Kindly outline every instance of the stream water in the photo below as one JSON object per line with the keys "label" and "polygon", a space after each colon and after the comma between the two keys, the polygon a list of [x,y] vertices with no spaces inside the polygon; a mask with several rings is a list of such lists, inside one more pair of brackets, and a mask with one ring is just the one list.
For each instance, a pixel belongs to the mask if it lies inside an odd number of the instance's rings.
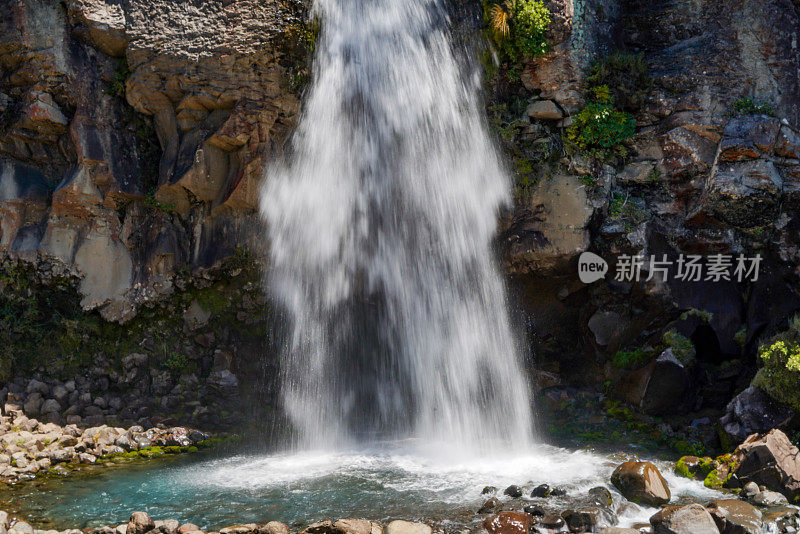
{"label": "stream water", "polygon": [[[295,453],[269,456],[235,455],[210,458],[201,454],[161,459],[117,469],[104,468],[90,474],[26,482],[0,493],[0,500],[24,511],[26,517],[47,528],[78,528],[125,523],[133,510],[144,510],[156,519],[173,518],[209,529],[249,522],[263,523],[269,520],[279,520],[298,526],[324,519],[346,517],[365,517],[375,520],[418,519],[456,525],[482,519],[473,513],[487,497],[480,493],[485,484],[503,489],[511,484],[525,484],[529,495],[530,489],[541,482],[567,489],[568,498],[533,499],[537,503],[554,508],[571,506],[570,501],[595,486],[606,485],[617,461],[595,454],[537,445],[525,455],[501,455],[479,459],[454,453],[443,457],[407,452],[414,448],[406,443],[374,449],[363,448],[356,451]],[[675,499],[719,496],[698,482],[676,477],[666,465],[662,467]],[[656,510],[632,508],[620,516],[621,525],[646,521]],[[616,506],[625,500],[612,489]]]}

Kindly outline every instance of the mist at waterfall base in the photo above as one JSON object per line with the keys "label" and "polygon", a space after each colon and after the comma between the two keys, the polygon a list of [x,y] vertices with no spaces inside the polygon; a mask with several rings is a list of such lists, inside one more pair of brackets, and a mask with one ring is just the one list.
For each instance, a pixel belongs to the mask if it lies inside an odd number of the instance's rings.
{"label": "mist at waterfall base", "polygon": [[[296,433],[283,453],[167,458],[124,469],[105,469],[91,475],[17,488],[9,501],[23,502],[31,519],[49,520],[58,528],[74,527],[81,519],[92,518],[82,527],[122,523],[133,510],[144,510],[157,519],[173,518],[215,529],[232,524],[278,520],[298,525],[343,517],[442,520],[470,510],[467,521],[477,521],[484,485],[541,484],[565,487],[570,495],[582,495],[592,486],[606,485],[616,463],[587,452],[566,450],[535,443],[529,387],[509,317],[504,287],[490,250],[499,207],[508,200],[510,184],[485,129],[481,111],[478,73],[455,51],[448,32],[448,17],[441,0],[317,0],[315,8],[323,23],[315,60],[314,77],[288,159],[267,171],[260,207],[269,229],[270,271],[267,285],[291,326],[281,361],[283,407]],[[677,478],[664,468],[674,495],[709,492],[698,483]],[[630,508],[621,524],[647,519],[654,510]]]}

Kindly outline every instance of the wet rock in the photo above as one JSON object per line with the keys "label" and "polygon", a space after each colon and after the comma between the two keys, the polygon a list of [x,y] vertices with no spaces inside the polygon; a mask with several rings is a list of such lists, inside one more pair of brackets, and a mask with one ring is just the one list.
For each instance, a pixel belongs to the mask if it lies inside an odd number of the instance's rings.
{"label": "wet rock", "polygon": [[525,505],[522,510],[533,517],[543,517],[546,513],[545,509],[540,506],[536,505]]}
{"label": "wet rock", "polygon": [[771,490],[779,492],[791,499],[797,498],[800,494],[800,452],[779,429],[775,429],[764,435],[755,434],[749,437],[734,451],[734,457],[739,461],[734,473],[742,485],[752,481]]}
{"label": "wet rock", "polygon": [[493,486],[485,486],[480,494],[484,495],[489,494],[494,494],[497,492],[497,488]]}
{"label": "wet rock", "polygon": [[134,512],[131,516],[128,523],[126,534],[144,534],[155,528],[155,523],[147,513],[143,512]]}
{"label": "wet rock", "polygon": [[484,529],[490,534],[529,534],[534,519],[528,514],[523,512],[505,511],[487,518],[483,522]]}
{"label": "wet rock", "polygon": [[591,501],[596,503],[600,506],[609,506],[613,503],[613,498],[611,492],[605,487],[600,486],[592,488],[588,491],[588,495]]}
{"label": "wet rock", "polygon": [[386,534],[432,534],[432,528],[424,523],[404,521],[402,520],[395,520],[386,525],[385,530]]}
{"label": "wet rock", "polygon": [[600,520],[601,514],[600,509],[591,507],[592,508],[584,508],[576,510],[566,510],[561,514],[571,532],[591,532],[595,530]]}
{"label": "wet rock", "polygon": [[546,484],[541,484],[532,490],[531,497],[536,498],[542,498],[549,497],[551,493],[550,486]]}
{"label": "wet rock", "polygon": [[612,484],[630,501],[657,506],[667,503],[672,498],[666,481],[656,467],[649,462],[628,461],[617,467],[611,477]]}
{"label": "wet rock", "polygon": [[720,500],[715,500],[711,502],[708,509],[722,534],[760,534],[762,531],[762,513],[757,509],[748,503],[744,501],[733,499],[724,499]]}
{"label": "wet rock", "polygon": [[541,517],[538,524],[545,528],[555,530],[562,529],[566,524],[565,520],[559,515],[548,513]]}
{"label": "wet rock", "polygon": [[636,529],[630,528],[612,527],[608,527],[599,531],[599,534],[641,534],[642,531]]}
{"label": "wet rock", "polygon": [[756,504],[761,506],[770,507],[778,506],[787,504],[788,500],[783,494],[768,490],[763,490],[753,497],[752,501]]}
{"label": "wet rock", "polygon": [[523,493],[521,487],[514,485],[510,485],[505,489],[503,493],[508,496],[513,498],[517,498],[521,497]]}
{"label": "wet rock", "polygon": [[492,513],[496,512],[501,506],[501,502],[496,498],[492,497],[484,502],[482,506],[479,508],[478,512],[479,514]]}
{"label": "wet rock", "polygon": [[683,506],[668,506],[663,509],[650,518],[650,522],[653,527],[653,534],[721,534],[714,520],[707,510],[702,506],[698,504],[691,504]]}

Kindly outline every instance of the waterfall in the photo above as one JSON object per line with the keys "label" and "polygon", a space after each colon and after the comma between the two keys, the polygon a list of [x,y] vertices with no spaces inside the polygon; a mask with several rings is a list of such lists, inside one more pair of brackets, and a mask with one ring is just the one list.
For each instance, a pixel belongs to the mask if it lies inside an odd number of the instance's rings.
{"label": "waterfall", "polygon": [[530,440],[532,419],[528,386],[510,323],[504,286],[490,249],[499,207],[508,200],[510,184],[486,131],[479,99],[479,76],[460,62],[451,42],[448,15],[442,0],[316,0],[315,11],[322,21],[311,85],[289,157],[267,170],[260,206],[269,231],[271,268],[268,289],[284,309],[291,327],[282,358],[282,398],[303,447],[336,447],[381,440],[413,439],[481,449],[502,445],[525,445]]}

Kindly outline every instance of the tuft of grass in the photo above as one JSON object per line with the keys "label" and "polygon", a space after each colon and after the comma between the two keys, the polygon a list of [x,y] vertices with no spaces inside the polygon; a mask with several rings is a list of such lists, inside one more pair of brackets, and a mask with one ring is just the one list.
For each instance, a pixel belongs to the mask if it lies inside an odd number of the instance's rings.
{"label": "tuft of grass", "polygon": [[737,116],[754,115],[761,115],[774,116],[774,111],[772,107],[769,103],[759,102],[754,101],[751,97],[744,97],[735,101],[733,105],[733,115]]}
{"label": "tuft of grass", "polygon": [[[573,117],[573,122],[566,132],[567,140],[589,156],[604,161],[610,161],[617,157],[624,158],[629,151],[621,144],[635,135],[636,124],[631,114],[616,109],[606,100],[591,102]],[[603,100],[605,92],[598,92],[599,97]]]}
{"label": "tuft of grass", "polygon": [[585,80],[587,88],[592,92],[596,92],[600,87],[606,93],[608,98],[616,102],[621,109],[629,111],[636,111],[642,107],[653,84],[652,79],[648,73],[648,69],[644,54],[634,54],[618,50],[616,50],[606,57],[598,60],[591,67]]}
{"label": "tuft of grass", "polygon": [[641,348],[639,348],[629,351],[617,351],[612,360],[612,366],[622,369],[635,369],[643,366],[651,360],[653,356],[653,351],[647,351]]}

